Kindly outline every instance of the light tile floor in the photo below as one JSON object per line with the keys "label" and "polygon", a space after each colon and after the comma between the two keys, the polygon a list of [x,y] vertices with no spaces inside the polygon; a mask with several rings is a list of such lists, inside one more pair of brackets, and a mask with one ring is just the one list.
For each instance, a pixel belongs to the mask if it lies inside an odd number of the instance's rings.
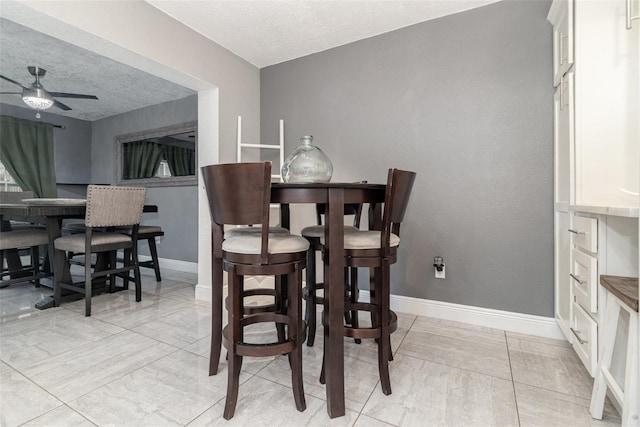
{"label": "light tile floor", "polygon": [[[375,344],[369,341],[356,346],[351,340],[345,340],[345,382],[347,415],[331,420],[326,411],[324,386],[317,382],[321,363],[322,333],[317,334],[315,347],[304,347],[304,370],[307,410],[297,413],[291,389],[289,367],[286,358],[244,359],[237,410],[231,422],[222,418],[226,388],[226,365],[223,360],[218,376],[207,376],[210,329],[210,305],[194,300],[195,275],[163,270],[163,282],[157,283],[151,275],[143,275],[143,302],[136,303],[131,291],[94,297],[92,318],[83,317],[84,302],[78,301],[43,311],[34,310],[33,304],[52,291],[23,284],[0,290],[0,426],[210,426],[214,425],[247,426],[571,426],[620,425],[620,418],[609,404],[602,422],[591,419],[588,410],[592,381],[568,343],[430,318],[399,314],[399,327],[392,337],[395,360],[390,364],[393,394],[384,396],[379,386]],[[254,339],[262,340],[272,332],[257,328]]]}

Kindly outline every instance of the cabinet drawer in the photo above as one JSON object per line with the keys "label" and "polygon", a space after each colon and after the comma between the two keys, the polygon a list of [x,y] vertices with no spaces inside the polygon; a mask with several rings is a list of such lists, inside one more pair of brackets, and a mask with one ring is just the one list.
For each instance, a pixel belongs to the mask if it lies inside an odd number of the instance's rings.
{"label": "cabinet drawer", "polygon": [[573,312],[573,325],[571,329],[574,336],[573,343],[574,349],[589,373],[593,378],[597,363],[597,350],[598,346],[597,340],[598,336],[597,331],[598,325],[582,308],[578,303],[574,303]]}
{"label": "cabinet drawer", "polygon": [[569,230],[573,236],[573,244],[585,250],[593,253],[597,253],[598,247],[598,223],[597,219],[577,216],[572,217],[572,225]]}
{"label": "cabinet drawer", "polygon": [[572,284],[573,293],[577,302],[586,310],[595,313],[597,312],[598,276],[598,262],[596,257],[592,256],[573,248],[571,254],[571,261],[570,276]]}

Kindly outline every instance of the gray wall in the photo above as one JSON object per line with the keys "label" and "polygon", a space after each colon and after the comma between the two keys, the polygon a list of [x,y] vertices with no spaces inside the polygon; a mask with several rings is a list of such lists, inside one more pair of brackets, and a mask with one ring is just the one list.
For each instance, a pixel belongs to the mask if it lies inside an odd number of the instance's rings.
{"label": "gray wall", "polygon": [[[553,171],[551,29],[546,17],[551,1],[510,0],[424,23],[270,67],[261,70],[261,140],[273,140],[278,118],[285,119],[286,152],[294,150],[301,135],[310,134],[334,162],[334,181],[356,181],[385,182],[387,168],[394,167],[417,171],[418,175],[402,234],[399,262],[392,269],[392,290],[393,294],[553,317],[553,256],[552,181]],[[435,279],[431,265],[436,254],[445,257],[446,280]]]}
{"label": "gray wall", "polygon": [[[116,138],[121,135],[197,120],[197,94],[186,98],[156,105],[92,122],[92,149],[91,153],[92,177],[93,182],[116,183]],[[147,189],[146,203],[158,205],[158,214],[144,214],[142,224],[161,225],[165,233],[158,250],[160,258],[192,262],[197,262],[197,212],[198,202],[196,185],[173,187],[151,187]],[[140,254],[149,254],[146,245],[140,245]]]}
{"label": "gray wall", "polygon": [[[53,128],[54,140],[54,152],[57,183],[66,183],[86,184],[91,182],[91,122],[57,115],[54,108],[46,112],[41,112],[41,119],[35,118],[36,112],[29,108],[23,108],[7,104],[0,104],[0,114],[35,121],[41,121],[63,126],[65,129]],[[58,197],[73,197],[69,192],[74,189],[69,186],[58,186]]]}

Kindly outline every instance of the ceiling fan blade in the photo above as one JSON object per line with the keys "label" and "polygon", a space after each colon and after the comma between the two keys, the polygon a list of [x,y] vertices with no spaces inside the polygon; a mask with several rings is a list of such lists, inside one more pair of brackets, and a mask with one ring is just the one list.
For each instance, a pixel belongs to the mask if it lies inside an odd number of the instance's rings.
{"label": "ceiling fan blade", "polygon": [[23,93],[21,92],[0,92],[0,94],[16,94],[20,95]]}
{"label": "ceiling fan blade", "polygon": [[63,110],[67,111],[71,110],[71,108],[64,104],[56,100],[55,99],[53,105]]}
{"label": "ceiling fan blade", "polygon": [[0,78],[1,78],[8,81],[25,89],[28,89],[20,83],[5,76],[1,75],[0,74]]}
{"label": "ceiling fan blade", "polygon": [[47,92],[51,95],[55,97],[71,98],[86,99],[93,99],[98,100],[97,96],[92,95],[74,94],[70,93],[54,92]]}

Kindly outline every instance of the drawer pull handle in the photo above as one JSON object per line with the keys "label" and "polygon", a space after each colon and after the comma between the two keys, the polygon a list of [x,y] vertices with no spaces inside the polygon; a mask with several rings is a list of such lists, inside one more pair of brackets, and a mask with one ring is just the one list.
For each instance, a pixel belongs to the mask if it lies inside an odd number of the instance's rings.
{"label": "drawer pull handle", "polygon": [[585,344],[589,342],[587,341],[582,339],[579,335],[579,332],[581,331],[577,331],[572,328],[570,328],[571,332],[572,332],[579,342],[581,344]]}
{"label": "drawer pull handle", "polygon": [[585,284],[588,282],[585,280],[583,280],[579,277],[571,273],[570,272],[570,277],[580,284]]}
{"label": "drawer pull handle", "polygon": [[587,234],[585,232],[580,230],[568,229],[569,232],[575,234],[579,235],[583,235]]}

